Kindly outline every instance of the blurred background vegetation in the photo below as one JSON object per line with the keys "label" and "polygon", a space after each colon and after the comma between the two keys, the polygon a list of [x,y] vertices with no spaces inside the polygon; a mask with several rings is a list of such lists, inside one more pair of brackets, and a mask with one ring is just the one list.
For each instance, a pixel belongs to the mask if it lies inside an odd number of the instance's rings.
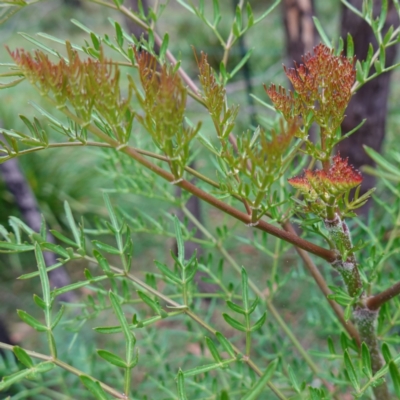
{"label": "blurred background vegetation", "polygon": [[[268,237],[266,251],[256,250],[251,243],[255,235],[244,227],[203,204],[201,211],[204,223],[213,234],[219,229],[226,249],[239,265],[244,265],[255,281],[264,282],[265,290],[269,290],[268,281],[272,282],[271,272],[279,267],[282,287],[277,293],[274,302],[282,317],[297,333],[304,347],[316,350],[325,343],[326,334],[337,329],[332,323],[315,284],[293,252],[287,245]],[[123,184],[116,178],[111,155],[87,148],[52,150],[28,155],[19,159],[21,169],[33,190],[49,227],[69,235],[64,217],[63,202],[68,199],[76,220],[83,219],[87,228],[96,226],[96,215],[107,216],[102,197],[103,190],[113,191],[116,185],[123,192]],[[116,35],[108,17],[125,24],[120,14],[89,2],[72,4],[59,0],[37,4],[27,8],[0,26],[0,61],[7,62],[11,60],[4,46],[32,49],[36,47],[17,32],[22,32],[37,38],[36,32],[44,32],[83,46],[88,35],[69,20],[73,18],[83,23],[99,34]],[[0,255],[0,317],[5,321],[13,343],[23,343],[26,348],[40,348],[46,345],[17,317],[16,308],[35,313],[31,295],[39,288],[37,280],[21,281],[15,280],[19,275],[34,270],[33,255]],[[250,62],[253,93],[263,100],[268,99],[261,84],[280,83],[287,87],[282,67],[282,62],[290,66],[292,61],[286,51],[283,11],[278,7],[262,24],[246,34],[245,43],[248,48],[254,47]],[[181,59],[184,67],[193,78],[197,76],[197,67],[191,46],[208,54],[212,65],[217,69],[223,53],[214,35],[177,2],[170,1],[163,14],[157,28],[160,33],[169,32],[171,52]],[[137,382],[150,399],[169,398],[164,389],[154,389],[169,375],[173,375],[188,353],[201,354],[201,349],[196,347],[181,349],[177,336],[196,335],[183,331],[178,324],[161,333],[154,327],[143,332],[142,343],[157,343],[155,347],[147,346],[149,354],[142,354],[143,371],[153,371],[151,377],[135,376]],[[145,222],[146,227],[139,226],[134,234],[135,253],[134,268],[144,275],[154,270],[154,259],[167,260],[174,245],[173,239],[158,235],[153,223]],[[18,114],[40,117],[29,102],[32,98],[43,107],[47,107],[27,81],[18,87],[0,91],[0,119],[6,129],[25,129]],[[81,320],[87,321],[78,338],[73,334],[79,325],[79,321],[64,327],[58,334],[65,337],[65,354],[85,370],[96,368],[96,374],[101,379],[101,363],[95,365],[91,346],[99,346],[99,338],[91,331],[90,315]],[[167,225],[171,224],[164,211],[176,212],[173,199],[166,208],[164,199],[151,198],[138,194],[138,190],[112,196],[113,203],[135,218],[149,211],[155,220],[162,219]],[[400,90],[400,71],[395,70],[392,76],[384,153],[398,146]],[[241,104],[237,134],[249,127],[254,109],[250,108],[243,75],[239,73],[228,85],[227,90],[230,102]],[[341,5],[339,0],[315,2],[315,12],[330,37],[339,39]],[[260,349],[258,356],[271,359],[290,348],[290,343],[270,319],[266,329],[270,334],[268,343],[259,343]],[[367,236],[362,224],[372,227],[378,223],[384,235],[392,223],[391,216],[383,213],[382,207],[375,203],[356,225],[356,241]],[[9,216],[19,216],[20,212],[0,176],[0,224],[7,226]],[[73,281],[82,278],[85,264],[78,262],[68,264],[67,269]],[[377,197],[387,203],[398,202],[398,198],[383,185],[378,187]],[[214,162],[198,148],[199,153],[197,162],[213,176]],[[260,14],[272,1],[256,0],[251,2],[255,14]],[[219,1],[223,15],[233,15],[233,1]],[[255,102],[255,116],[260,123],[265,122],[266,109]],[[201,110],[189,98],[189,116],[195,121]],[[229,62],[232,67],[241,59],[239,46],[234,46]],[[203,257],[211,253],[217,264],[221,255],[214,249],[203,249]],[[328,265],[319,264],[327,278],[335,281]],[[35,393],[30,398],[56,398],[54,393]],[[230,18],[222,18],[222,31],[228,35]],[[80,396],[79,383],[64,381],[65,386],[76,387],[75,395]],[[203,305],[211,319],[215,301]],[[82,302],[86,302],[90,289],[77,293]],[[393,275],[400,275],[394,269],[398,260],[395,256],[386,270],[393,266]],[[203,131],[212,130],[211,122],[206,120],[203,126]],[[161,185],[160,181],[148,174],[150,184]],[[162,184],[173,198],[175,188]],[[130,165],[126,165],[133,175],[141,171]],[[64,48],[51,43],[52,47],[64,53]],[[56,132],[49,132],[50,136],[58,140]],[[300,363],[293,354],[293,365]],[[257,237],[261,242],[266,239],[258,233]],[[228,272],[224,278],[229,284],[230,278]],[[201,332],[197,330],[197,339],[202,338]],[[223,322],[214,321],[217,326]]]}

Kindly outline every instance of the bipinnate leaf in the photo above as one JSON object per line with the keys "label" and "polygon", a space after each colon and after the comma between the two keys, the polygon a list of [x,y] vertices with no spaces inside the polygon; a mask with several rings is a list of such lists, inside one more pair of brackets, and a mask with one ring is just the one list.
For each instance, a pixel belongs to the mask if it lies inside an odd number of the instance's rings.
{"label": "bipinnate leaf", "polygon": [[105,360],[114,365],[121,368],[127,368],[127,365],[125,361],[121,358],[115,354],[110,352],[106,350],[97,350],[98,355]]}
{"label": "bipinnate leaf", "polygon": [[250,391],[246,393],[246,395],[242,397],[242,400],[254,400],[259,398],[259,396],[262,392],[274,373],[276,368],[279,361],[279,359],[276,359],[270,363],[263,374],[257,382],[250,390]]}
{"label": "bipinnate leaf", "polygon": [[108,398],[106,394],[102,388],[99,382],[90,377],[86,375],[80,375],[79,377],[84,386],[95,396],[95,399],[102,400],[108,400]]}

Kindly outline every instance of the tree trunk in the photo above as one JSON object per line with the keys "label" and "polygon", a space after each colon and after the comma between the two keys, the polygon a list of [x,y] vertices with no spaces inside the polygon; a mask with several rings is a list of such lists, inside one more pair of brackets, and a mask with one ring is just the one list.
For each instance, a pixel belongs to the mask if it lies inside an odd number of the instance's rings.
{"label": "tree trunk", "polygon": [[[358,169],[365,165],[374,166],[374,163],[365,152],[362,146],[367,145],[380,153],[385,133],[386,125],[387,107],[391,72],[383,74],[364,85],[353,97],[346,111],[346,117],[342,125],[343,134],[347,133],[360,123],[363,119],[367,119],[365,123],[357,132],[339,144],[339,151],[343,157],[349,157],[350,162]],[[362,60],[366,59],[369,44],[372,43],[377,50],[377,43],[372,30],[368,24],[344,5],[342,9],[341,36],[346,39],[349,32],[353,38],[356,58]],[[398,25],[398,15],[392,3],[390,3],[386,22],[383,29],[384,34],[391,25]],[[365,192],[375,185],[375,177],[364,174],[361,192]],[[386,52],[386,65],[393,65],[397,52],[397,46],[390,46]],[[352,5],[361,10],[363,0],[349,0]],[[375,15],[379,15],[382,1],[375,1]]]}
{"label": "tree trunk", "polygon": [[302,61],[302,56],[308,52],[311,52],[316,42],[316,31],[312,17],[314,13],[314,7],[313,0],[284,0],[283,5],[283,14],[285,27],[286,45],[287,54],[291,61],[298,63]]}

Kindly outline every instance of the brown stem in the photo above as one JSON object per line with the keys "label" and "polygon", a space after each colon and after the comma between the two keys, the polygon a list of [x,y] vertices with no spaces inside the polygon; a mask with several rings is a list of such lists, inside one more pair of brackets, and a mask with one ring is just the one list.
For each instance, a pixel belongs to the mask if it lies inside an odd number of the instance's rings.
{"label": "brown stem", "polygon": [[[359,334],[356,328],[351,321],[346,321],[344,317],[343,309],[333,300],[326,297],[332,293],[328,287],[324,278],[316,266],[307,252],[295,246],[295,249],[304,262],[304,264],[316,282],[320,289],[327,299],[331,307],[335,313],[341,323],[348,333],[356,342],[359,348],[361,347],[361,343]],[[287,221],[281,225],[287,231],[296,234],[294,227]]]}
{"label": "brown stem", "polygon": [[379,309],[383,304],[391,299],[396,296],[400,294],[400,282],[398,282],[391,287],[380,293],[374,296],[370,297],[366,300],[366,304],[369,310],[370,310],[374,311]]}

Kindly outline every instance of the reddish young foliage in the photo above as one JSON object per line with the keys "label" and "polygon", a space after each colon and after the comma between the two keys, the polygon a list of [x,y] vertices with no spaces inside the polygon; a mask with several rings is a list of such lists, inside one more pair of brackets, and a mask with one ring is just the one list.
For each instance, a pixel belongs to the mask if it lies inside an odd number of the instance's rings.
{"label": "reddish young foliage", "polygon": [[348,159],[342,159],[339,154],[333,157],[333,163],[328,172],[321,170],[311,171],[306,169],[303,177],[295,177],[288,180],[290,184],[304,194],[307,200],[314,200],[319,197],[326,201],[327,201],[330,196],[336,197],[361,184],[362,180],[362,177],[359,171],[355,170],[352,166],[348,164]]}
{"label": "reddish young foliage", "polygon": [[350,100],[352,93],[352,88],[355,78],[354,60],[350,61],[345,55],[335,56],[327,46],[320,44],[314,48],[314,55],[308,54],[303,57],[303,64],[295,64],[295,68],[284,68],[286,75],[292,84],[297,96],[281,87],[277,90],[276,86],[272,84],[266,91],[277,109],[283,113],[285,119],[289,120],[301,115],[305,120],[311,111],[314,118],[325,129],[332,131],[338,127],[343,119],[345,110]]}

